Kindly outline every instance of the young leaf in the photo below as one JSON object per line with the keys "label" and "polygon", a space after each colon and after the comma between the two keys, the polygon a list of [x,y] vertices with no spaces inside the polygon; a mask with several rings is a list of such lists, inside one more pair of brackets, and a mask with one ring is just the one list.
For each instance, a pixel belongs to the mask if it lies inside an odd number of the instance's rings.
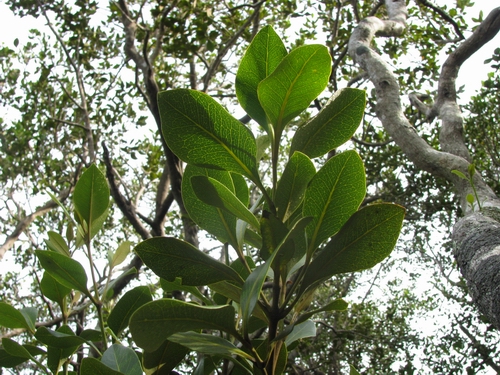
{"label": "young leaf", "polygon": [[312,119],[296,131],[291,144],[290,154],[299,151],[305,154],[311,158],[319,157],[340,146],[350,139],[358,127],[363,117],[364,113],[366,97],[365,91],[352,88],[345,88],[336,92],[318,114]]}
{"label": "young leaf", "polygon": [[71,256],[68,245],[67,245],[65,240],[64,239],[59,233],[51,231],[49,231],[48,234],[48,240],[44,240],[50,250],[55,251],[61,254],[65,255],[69,257]]}
{"label": "young leaf", "polygon": [[302,203],[307,186],[316,172],[314,165],[310,159],[305,155],[299,152],[295,152],[290,158],[278,183],[275,199],[276,208],[278,217],[284,222],[289,218]]}
{"label": "young leaf", "polygon": [[198,91],[183,89],[178,89],[161,92],[158,96],[158,100],[161,119],[163,136],[168,145],[179,158],[187,163],[206,168],[212,168],[235,172],[244,175],[254,182],[260,181],[257,169],[255,138],[248,128],[232,116],[216,101],[208,95]]}
{"label": "young leaf", "polygon": [[304,276],[302,283],[302,290],[314,285],[337,274],[358,271],[373,267],[387,257],[394,248],[400,232],[405,212],[403,207],[393,204],[374,204],[365,207],[355,213],[310,264]]}
{"label": "young leaf", "polygon": [[36,250],[35,253],[45,271],[51,275],[56,281],[69,288],[75,289],[83,293],[90,297],[90,293],[87,288],[87,276],[85,270],[79,262],[64,255],[50,251]]}
{"label": "young leaf", "polygon": [[366,187],[364,165],[356,151],[346,151],[328,160],[312,179],[305,193],[303,212],[303,216],[312,216],[313,220],[307,229],[309,244],[309,253],[311,253],[325,240],[336,233],[353,213],[357,210],[365,195]]}
{"label": "young leaf", "polygon": [[24,328],[33,333],[32,324],[28,322],[24,314],[9,304],[4,302],[0,302],[0,326],[13,329],[18,328]]}
{"label": "young leaf", "polygon": [[233,307],[228,305],[220,307],[215,307],[199,306],[189,303],[172,299],[161,299],[146,304],[140,308],[132,315],[129,326],[133,338],[137,345],[147,351],[153,351],[159,348],[162,343],[174,333],[200,329],[214,329],[237,335],[235,327],[235,311]]}
{"label": "young leaf", "polygon": [[131,242],[129,241],[123,241],[118,247],[111,257],[110,266],[111,270],[112,269],[122,263],[130,252]]}
{"label": "young leaf", "polygon": [[91,227],[92,223],[101,217],[105,212],[106,214],[109,204],[109,199],[110,193],[106,178],[100,170],[93,164],[82,174],[75,187],[73,200],[74,199],[75,210],[80,223],[85,222]]}
{"label": "young leaf", "polygon": [[126,375],[141,375],[143,374],[141,365],[138,357],[134,350],[125,346],[117,344],[113,344],[102,354],[101,362],[107,366],[112,369],[120,372]]}
{"label": "young leaf", "polygon": [[124,375],[123,373],[114,370],[104,364],[100,361],[94,358],[88,357],[82,360],[80,371],[80,375]]}
{"label": "young leaf", "polygon": [[205,203],[226,211],[240,219],[250,224],[255,228],[259,228],[259,223],[255,215],[251,213],[245,205],[237,198],[235,194],[222,184],[215,179],[203,176],[193,176],[191,179],[191,183],[194,191],[198,198]]}
{"label": "young leaf", "polygon": [[458,176],[459,178],[467,180],[468,179],[461,171],[457,170],[451,170],[451,174],[452,173]]}
{"label": "young leaf", "polygon": [[207,255],[192,245],[188,243],[172,237],[155,237],[142,242],[135,247],[135,251],[152,271],[159,276],[169,281],[174,281],[176,277],[181,277],[183,285],[196,286],[206,285],[224,280],[234,281],[241,285],[242,280],[234,270],[222,263]]}
{"label": "young leaf", "polygon": [[204,176],[214,178],[236,194],[239,200],[248,204],[249,195],[247,186],[244,178],[240,175],[218,170],[198,167],[188,164],[185,170],[182,182],[182,196],[187,211],[191,219],[199,226],[218,238],[223,243],[227,242],[236,249],[239,246],[237,241],[236,228],[236,217],[220,209],[205,203],[199,199],[195,193],[191,180],[192,176]]}
{"label": "young leaf", "polygon": [[286,49],[281,39],[271,26],[266,26],[259,31],[250,44],[241,61],[236,76],[235,84],[236,94],[239,102],[243,109],[269,133],[269,128],[265,112],[259,101],[257,92],[258,84],[272,73],[282,60],[287,54]]}
{"label": "young leaf", "polygon": [[286,124],[306,109],[310,104],[326,87],[331,71],[331,58],[327,48],[322,45],[306,45],[297,48],[290,52],[281,62],[274,72],[258,84],[258,98],[274,128],[275,138],[279,139]]}
{"label": "young leaf", "polygon": [[131,315],[140,307],[145,304],[152,301],[152,296],[149,287],[145,286],[139,286],[125,293],[113,308],[108,318],[107,322],[109,327],[117,336],[128,326]]}
{"label": "young leaf", "polygon": [[183,345],[194,351],[210,355],[220,355],[228,358],[233,355],[237,355],[250,360],[255,360],[252,356],[239,349],[230,342],[224,338],[208,334],[204,334],[195,332],[181,332],[171,335],[169,338],[170,341]]}

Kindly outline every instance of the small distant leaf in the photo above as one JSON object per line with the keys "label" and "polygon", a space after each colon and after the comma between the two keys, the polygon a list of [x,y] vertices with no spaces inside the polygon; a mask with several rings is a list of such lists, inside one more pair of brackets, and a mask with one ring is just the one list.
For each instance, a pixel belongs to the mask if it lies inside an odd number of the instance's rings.
{"label": "small distant leaf", "polygon": [[168,145],[179,158],[187,163],[206,168],[212,168],[235,172],[243,175],[255,182],[260,181],[256,161],[256,141],[251,131],[231,115],[216,101],[208,95],[198,91],[183,89],[177,89],[161,92],[158,96],[158,101],[161,118],[163,136]]}
{"label": "small distant leaf", "polygon": [[87,225],[91,224],[103,215],[107,211],[109,204],[109,199],[110,193],[107,181],[102,172],[93,164],[82,174],[75,187],[74,198],[75,210],[79,218],[87,223]]}
{"label": "small distant leaf", "polygon": [[139,286],[125,293],[116,304],[109,315],[107,323],[110,329],[117,335],[118,335],[128,326],[130,318],[135,311],[140,307],[149,302],[152,301],[152,296],[150,290],[147,286]]}
{"label": "small distant leaf", "polygon": [[114,253],[111,259],[111,262],[110,267],[113,268],[117,266],[123,262],[126,258],[130,252],[131,242],[129,241],[123,241],[118,247]]}
{"label": "small distant leaf", "polygon": [[310,159],[305,155],[299,152],[294,152],[287,164],[283,173],[278,183],[276,194],[276,202],[277,216],[285,221],[291,216],[300,205],[302,203],[307,186],[316,172],[314,165]]}
{"label": "small distant leaf", "polygon": [[87,288],[87,276],[85,270],[79,262],[64,255],[50,251],[36,250],[35,253],[45,271],[51,275],[56,281],[69,288],[75,289],[83,293],[90,297],[90,293]]}
{"label": "small distant leaf", "polygon": [[198,198],[205,203],[227,211],[238,218],[254,226],[254,228],[259,228],[259,223],[255,215],[251,213],[245,205],[237,198],[235,194],[222,184],[215,179],[203,176],[195,176],[191,178],[192,187]]}
{"label": "small distant leaf", "polygon": [[462,179],[466,179],[466,180],[468,179],[461,171],[457,170],[453,170],[450,172],[456,175]]}
{"label": "small distant leaf", "polygon": [[274,128],[276,138],[280,138],[284,127],[294,118],[309,107],[310,103],[326,88],[331,71],[331,58],[327,48],[322,45],[305,45],[292,50],[281,62],[274,72],[258,84],[258,98]]}
{"label": "small distant leaf", "polygon": [[311,253],[324,241],[336,233],[353,213],[357,210],[364,198],[366,190],[366,178],[362,160],[355,151],[346,151],[328,160],[312,179],[305,193],[303,212],[303,216],[313,216],[313,222],[308,226],[307,231]]}
{"label": "small distant leaf", "polygon": [[45,242],[50,250],[55,251],[61,254],[65,255],[69,257],[71,256],[69,248],[64,239],[59,233],[51,231],[48,232],[49,239],[44,241]]}
{"label": "small distant leaf", "polygon": [[310,286],[327,279],[336,274],[359,271],[372,267],[387,257],[393,249],[399,236],[405,212],[403,207],[393,204],[374,204],[365,207],[355,213],[310,264],[305,274],[302,284],[302,291]]}
{"label": "small distant leaf", "polygon": [[57,303],[61,306],[64,304],[64,297],[68,295],[71,291],[71,288],[64,286],[55,280],[48,272],[44,272],[40,285],[41,290],[44,296]]}
{"label": "small distant leaf", "polygon": [[0,302],[0,326],[13,329],[18,328],[24,328],[33,332],[35,332],[31,330],[31,324],[27,321],[25,316],[18,310],[9,304],[4,302]]}
{"label": "small distant leaf", "polygon": [[134,350],[125,346],[117,344],[113,344],[102,354],[101,362],[107,366],[112,369],[120,372],[126,375],[141,375],[143,374],[141,365],[138,357]]}
{"label": "small distant leaf", "polygon": [[309,311],[301,315],[295,324],[299,324],[305,321],[310,318],[314,315],[320,312],[329,311],[345,311],[349,304],[342,299],[335,299],[337,300],[332,301],[326,305],[318,309],[312,310],[314,311]]}
{"label": "small distant leaf", "polygon": [[185,346],[194,351],[205,354],[212,355],[221,355],[227,357],[234,355],[237,355],[252,360],[254,358],[235,346],[224,338],[212,335],[193,332],[180,332],[170,336],[169,340]]}
{"label": "small distant leaf", "polygon": [[259,101],[257,92],[258,84],[273,72],[282,60],[287,54],[286,49],[281,39],[271,26],[264,26],[253,39],[241,61],[236,76],[235,84],[236,94],[239,102],[243,109],[269,133],[269,129],[267,121],[266,114]]}
{"label": "small distant leaf", "polygon": [[366,95],[364,90],[349,88],[345,88],[336,92],[318,114],[312,119],[298,129],[293,138],[290,151],[291,155],[295,151],[299,151],[305,154],[311,158],[319,157],[340,146],[349,140],[355,132],[359,126],[364,114]]}
{"label": "small distant leaf", "polygon": [[134,340],[138,346],[142,348],[146,351],[153,351],[158,349],[162,343],[174,333],[200,329],[211,329],[220,330],[232,334],[237,334],[235,327],[235,311],[233,307],[228,305],[216,307],[199,306],[189,303],[172,299],[161,299],[146,304],[137,310],[132,316],[130,320],[130,331]]}
{"label": "small distant leaf", "polygon": [[169,281],[174,281],[177,277],[181,278],[184,285],[195,286],[205,285],[224,280],[230,280],[241,284],[242,280],[234,270],[222,263],[207,255],[192,245],[188,243],[172,237],[155,237],[142,242],[135,247],[135,251],[152,271],[159,276]]}
{"label": "small distant leaf", "polygon": [[123,373],[114,370],[104,364],[100,361],[94,358],[88,357],[82,360],[80,371],[80,375],[123,375]]}

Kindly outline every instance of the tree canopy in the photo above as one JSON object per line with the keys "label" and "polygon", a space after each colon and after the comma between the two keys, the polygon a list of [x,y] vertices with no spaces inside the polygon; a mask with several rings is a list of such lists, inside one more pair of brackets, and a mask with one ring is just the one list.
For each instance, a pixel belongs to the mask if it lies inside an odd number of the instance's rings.
{"label": "tree canopy", "polygon": [[[455,85],[462,65],[500,31],[500,8],[468,18],[472,1],[457,1],[452,7],[425,1],[202,1],[15,1],[5,1],[17,16],[40,18],[48,27],[30,30],[30,38],[0,47],[0,187],[0,262],[13,266],[1,274],[0,329],[0,366],[13,373],[30,367],[49,372],[112,373],[193,373],[283,373],[471,373],[499,372],[500,295],[498,287],[500,222],[498,127],[499,49],[481,67],[489,72],[480,92],[464,105],[457,103],[463,90]],[[397,234],[403,206],[406,212],[401,237],[389,258]],[[170,324],[177,313],[187,317],[184,323]],[[153,317],[165,322],[165,327],[146,323]],[[111,362],[128,358],[131,362],[117,367]],[[433,320],[435,328],[420,329]]]}

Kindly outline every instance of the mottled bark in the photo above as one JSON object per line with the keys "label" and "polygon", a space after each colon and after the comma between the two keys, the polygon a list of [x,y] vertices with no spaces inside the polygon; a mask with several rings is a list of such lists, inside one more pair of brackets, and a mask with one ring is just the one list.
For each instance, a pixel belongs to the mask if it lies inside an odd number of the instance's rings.
{"label": "mottled bark", "polygon": [[464,40],[454,52],[450,54],[442,68],[435,104],[431,107],[426,107],[415,93],[410,96],[411,102],[430,119],[437,117],[441,120],[440,137],[441,150],[436,150],[420,137],[413,126],[404,115],[399,85],[397,79],[384,59],[370,47],[372,40],[377,36],[396,37],[401,36],[406,27],[407,8],[404,0],[387,0],[385,4],[388,16],[385,21],[375,17],[368,17],[360,21],[349,42],[349,54],[354,60],[368,75],[375,88],[377,97],[377,115],[386,130],[410,160],[419,168],[439,177],[445,178],[453,183],[460,198],[462,209],[466,216],[458,220],[453,229],[453,239],[455,243],[455,254],[459,267],[469,286],[471,296],[479,309],[500,330],[500,200],[476,172],[474,182],[483,210],[478,212],[477,204],[474,211],[465,199],[467,195],[473,193],[470,184],[450,172],[458,169],[467,175],[467,167],[472,159],[466,146],[463,136],[463,117],[457,102],[455,81],[461,66],[467,59],[497,34],[500,29],[500,8],[495,8],[469,38]]}

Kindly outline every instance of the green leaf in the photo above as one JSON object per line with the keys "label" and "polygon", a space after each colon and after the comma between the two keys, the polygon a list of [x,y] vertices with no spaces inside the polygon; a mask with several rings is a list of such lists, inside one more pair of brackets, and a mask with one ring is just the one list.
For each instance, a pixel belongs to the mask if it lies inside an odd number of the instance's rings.
{"label": "green leaf", "polygon": [[302,203],[306,189],[310,181],[316,172],[314,165],[310,159],[305,155],[299,152],[294,152],[286,166],[278,183],[275,199],[276,208],[278,217],[284,221],[288,219]]}
{"label": "green leaf", "polygon": [[334,275],[342,273],[359,271],[372,267],[387,257],[393,249],[399,236],[405,212],[403,207],[393,204],[382,203],[366,206],[354,214],[311,263],[306,271],[302,284],[302,290],[329,278]]}
{"label": "green leaf", "polygon": [[106,213],[109,205],[109,199],[110,193],[106,178],[100,170],[93,164],[82,174],[75,187],[74,194],[73,200],[74,199],[75,210],[80,223],[86,222],[90,229],[93,223]]}
{"label": "green leaf", "polygon": [[36,250],[35,253],[45,271],[51,275],[56,281],[66,287],[78,290],[88,296],[90,296],[90,293],[87,288],[87,276],[85,270],[79,262],[64,255],[50,251]]}
{"label": "green leaf", "polygon": [[189,352],[189,349],[179,344],[166,340],[158,349],[152,352],[144,351],[143,354],[143,365],[147,374],[162,375],[171,375],[171,373]]}
{"label": "green leaf", "polygon": [[275,130],[275,138],[279,139],[286,124],[309,107],[310,103],[324,90],[328,82],[331,71],[331,58],[327,48],[322,45],[306,45],[297,48],[290,52],[281,62],[274,72],[261,82],[258,87],[258,98]]}
{"label": "green leaf", "polygon": [[350,374],[348,375],[361,375],[356,369],[353,365],[349,365],[350,367]]}
{"label": "green leaf", "polygon": [[142,375],[142,368],[138,357],[134,350],[125,346],[117,344],[113,344],[102,354],[101,362],[107,366],[112,369],[120,372],[126,375]]}
{"label": "green leaf", "polygon": [[112,254],[110,264],[110,268],[112,269],[122,263],[126,258],[130,252],[131,242],[129,241],[123,241],[118,247],[114,253]]}
{"label": "green leaf", "polygon": [[182,89],[161,92],[158,96],[158,100],[161,119],[163,136],[168,145],[179,158],[187,163],[206,168],[212,168],[235,172],[246,176],[255,182],[259,181],[256,158],[256,143],[253,134],[240,122],[228,113],[221,105],[208,95],[198,91]]}
{"label": "green leaf", "polygon": [[205,304],[209,305],[213,304],[206,296],[202,294],[198,288],[194,286],[190,286],[182,285],[182,278],[177,278],[173,281],[168,281],[162,278],[161,277],[160,282],[161,288],[166,292],[179,291],[183,291],[192,295],[197,298]]}
{"label": "green leaf", "polygon": [[32,329],[32,323],[28,322],[24,314],[9,304],[4,302],[0,302],[0,326],[13,329],[18,328],[23,328],[29,331],[34,332]]}
{"label": "green leaf", "polygon": [[137,309],[147,303],[152,301],[152,296],[149,287],[145,286],[139,286],[125,293],[116,304],[109,315],[107,322],[109,327],[117,336],[128,326],[130,318]]}
{"label": "green leaf", "polygon": [[326,305],[320,308],[305,313],[300,316],[295,323],[295,324],[299,324],[306,321],[314,315],[320,312],[329,311],[345,311],[349,304],[342,299],[337,299],[333,301],[332,301]]}
{"label": "green leaf", "polygon": [[336,92],[319,113],[312,119],[296,131],[291,144],[290,154],[296,151],[300,151],[311,158],[319,157],[340,146],[349,140],[358,128],[364,114],[366,95],[364,90],[349,88],[345,88]]}
{"label": "green leaf", "polygon": [[289,346],[294,342],[300,339],[305,338],[312,337],[316,336],[316,327],[314,322],[310,320],[307,320],[302,323],[294,325],[293,330],[287,336],[285,340],[285,345]]}
{"label": "green leaf", "polygon": [[336,233],[353,213],[357,210],[364,198],[366,189],[365,174],[363,164],[358,154],[354,151],[346,151],[331,158],[316,174],[311,181],[305,193],[303,212],[303,216],[312,216],[313,220],[307,229],[310,255],[322,242]]}
{"label": "green leaf", "polygon": [[44,296],[57,303],[61,306],[65,305],[64,304],[64,298],[71,292],[71,288],[64,286],[58,282],[46,271],[45,271],[42,278],[40,285],[41,290]]}
{"label": "green leaf", "polygon": [[266,114],[259,101],[257,91],[259,83],[271,74],[287,54],[287,51],[281,39],[271,26],[266,26],[259,31],[250,44],[241,61],[236,76],[235,85],[237,98],[243,109],[269,133],[269,129]]}
{"label": "green leaf", "polygon": [[12,368],[17,366],[27,361],[29,359],[22,357],[10,355],[5,349],[1,348],[0,349],[0,368]]}
{"label": "green leaf", "polygon": [[178,332],[201,329],[214,329],[237,335],[235,327],[235,312],[233,307],[228,305],[219,307],[200,306],[172,299],[161,299],[146,304],[140,308],[131,316],[129,328],[133,338],[137,345],[147,351],[153,351],[159,348],[162,343],[171,335]]}
{"label": "green leaf", "polygon": [[75,335],[71,329],[67,325],[64,330],[60,330],[54,331],[42,326],[37,329],[35,336],[39,341],[46,345],[62,349],[74,348],[75,349],[81,345],[87,343],[87,341],[81,337]]}
{"label": "green leaf", "polygon": [[[237,249],[238,245],[236,234],[236,217],[227,212],[213,206],[205,203],[198,198],[194,191],[191,179],[194,176],[205,176],[214,178],[236,194],[241,201],[245,195],[248,201],[248,188],[244,179],[241,175],[228,173],[229,172],[197,167],[188,164],[185,170],[182,182],[182,195],[184,204],[191,219],[199,226],[218,238],[223,243],[227,242]],[[246,186],[246,193],[241,194],[240,190]]]}
{"label": "green leaf", "polygon": [[450,172],[456,175],[460,178],[463,179],[468,180],[468,179],[461,171],[457,170],[453,170]]}
{"label": "green leaf", "polygon": [[20,311],[21,313],[24,317],[29,327],[29,331],[31,332],[35,332],[35,326],[36,320],[38,316],[38,312],[37,308],[33,307],[25,307],[27,308],[22,308]]}
{"label": "green leaf", "polygon": [[254,228],[259,228],[259,223],[255,215],[251,213],[245,205],[238,199],[234,193],[221,183],[212,178],[203,176],[193,176],[191,179],[191,183],[194,191],[198,198],[205,203],[226,211],[240,219],[254,226]]}
{"label": "green leaf", "polygon": [[61,254],[65,255],[69,257],[71,256],[69,248],[66,242],[62,236],[58,233],[57,232],[49,231],[48,234],[48,240],[44,240],[50,250],[55,251]]}
{"label": "green leaf", "polygon": [[123,373],[114,370],[104,364],[100,361],[94,358],[87,357],[82,360],[80,371],[80,375],[123,375]]}
{"label": "green leaf", "polygon": [[142,242],[136,246],[135,251],[152,271],[159,276],[169,281],[173,281],[178,277],[182,278],[183,285],[196,286],[206,285],[224,280],[230,280],[241,284],[242,280],[234,270],[222,263],[212,258],[190,244],[175,238],[167,237],[155,237]]}
{"label": "green leaf", "polygon": [[33,359],[33,356],[29,353],[27,349],[13,340],[9,338],[2,338],[2,344],[3,348],[6,352],[12,356],[27,359]]}
{"label": "green leaf", "polygon": [[195,332],[181,332],[171,335],[169,338],[170,341],[175,342],[197,352],[210,355],[220,355],[227,358],[233,355],[237,355],[253,361],[254,358],[240,349],[239,349],[230,342],[224,338],[208,334],[204,334]]}
{"label": "green leaf", "polygon": [[[65,361],[72,355],[80,348],[81,344],[75,343],[72,345],[67,346],[61,345],[58,347],[52,345],[48,345],[47,354],[47,366],[53,373],[57,373],[61,366],[64,361]],[[70,327],[66,325],[63,325],[56,330],[58,333],[65,334],[70,336],[74,336],[74,334]],[[52,336],[49,340],[53,340]]]}

